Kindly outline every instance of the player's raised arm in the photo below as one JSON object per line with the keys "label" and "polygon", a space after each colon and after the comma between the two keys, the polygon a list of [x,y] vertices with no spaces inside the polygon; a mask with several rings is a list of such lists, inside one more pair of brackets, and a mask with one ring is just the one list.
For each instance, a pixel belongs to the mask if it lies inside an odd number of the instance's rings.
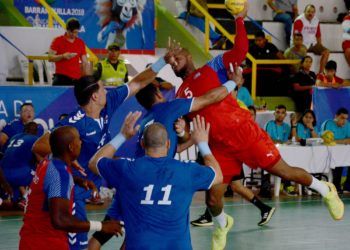
{"label": "player's raised arm", "polygon": [[146,86],[152,82],[161,69],[167,65],[168,63],[172,63],[174,61],[174,57],[181,49],[180,45],[177,43],[171,42],[171,40],[169,40],[169,42],[166,54],[162,57],[160,58],[148,68],[146,69],[142,72],[138,74],[132,79],[130,80],[128,84],[129,88],[129,97],[135,95],[138,91]]}
{"label": "player's raised arm", "polygon": [[213,155],[208,145],[209,132],[210,128],[210,124],[206,124],[204,117],[200,117],[198,114],[193,120],[193,127],[192,138],[195,143],[198,147],[201,154],[204,160],[204,164],[208,167],[212,167],[215,172],[215,178],[213,182],[213,185],[219,184],[223,182],[223,177],[221,169],[219,164]]}
{"label": "player's raised arm", "polygon": [[139,125],[135,126],[135,125],[137,121],[140,117],[141,116],[141,112],[137,111],[133,113],[130,112],[125,119],[122,127],[120,131],[117,136],[114,137],[111,141],[96,152],[96,153],[91,159],[89,163],[89,167],[92,172],[96,174],[100,174],[99,173],[97,165],[99,159],[104,157],[109,158],[113,158],[114,155],[118,148],[128,139],[129,139],[135,135],[138,131],[140,127]]}
{"label": "player's raised arm", "polygon": [[244,80],[242,75],[242,71],[240,69],[236,64],[234,68],[234,73],[227,76],[231,78],[231,79],[221,86],[208,91],[204,95],[197,97],[194,98],[192,106],[190,112],[194,112],[206,107],[214,103],[220,102],[221,101],[236,88],[237,85],[241,85],[242,84]]}
{"label": "player's raised arm", "polygon": [[229,64],[231,63],[239,65],[245,60],[248,51],[249,45],[248,39],[246,31],[244,24],[244,18],[247,14],[248,8],[247,2],[243,11],[239,14],[235,16],[236,32],[234,46],[231,50],[227,51],[221,55],[217,56],[207,63],[216,71],[222,70],[224,69],[229,70]]}

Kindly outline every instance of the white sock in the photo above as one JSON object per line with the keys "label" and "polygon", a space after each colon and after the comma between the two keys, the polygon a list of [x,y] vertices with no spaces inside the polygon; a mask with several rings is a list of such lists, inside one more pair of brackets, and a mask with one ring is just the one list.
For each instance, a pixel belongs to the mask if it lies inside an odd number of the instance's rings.
{"label": "white sock", "polygon": [[219,225],[221,228],[225,228],[227,225],[227,218],[225,212],[224,214],[224,210],[222,210],[222,212],[217,216],[212,218],[219,224]]}
{"label": "white sock", "polygon": [[320,181],[314,177],[312,177],[312,182],[310,186],[309,187],[315,190],[319,193],[324,197],[327,196],[327,195],[329,192],[330,191],[328,186],[323,182]]}

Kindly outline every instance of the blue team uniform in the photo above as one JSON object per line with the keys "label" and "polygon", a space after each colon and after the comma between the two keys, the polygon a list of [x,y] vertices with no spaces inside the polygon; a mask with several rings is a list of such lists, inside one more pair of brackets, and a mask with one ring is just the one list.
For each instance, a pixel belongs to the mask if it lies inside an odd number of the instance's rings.
{"label": "blue team uniform", "polygon": [[14,200],[18,200],[16,199],[19,198],[19,192],[18,188],[21,186],[29,186],[33,176],[35,169],[35,157],[31,150],[34,143],[39,137],[32,135],[24,133],[20,133],[12,137],[9,141],[9,143],[3,158],[1,162],[1,167],[6,179],[14,190]]}
{"label": "blue team uniform", "polygon": [[117,189],[117,194],[121,200],[121,209],[125,223],[126,235],[126,249],[145,250],[149,249],[156,250],[160,249],[185,250],[192,249],[191,244],[189,226],[189,207],[191,203],[193,194],[197,191],[202,190],[209,190],[215,177],[215,173],[212,168],[202,166],[196,163],[187,163],[178,161],[170,157],[154,158],[144,156],[135,160],[131,159],[121,159],[115,160],[104,158],[100,159],[97,165],[99,172],[111,185]]}
{"label": "blue team uniform", "polygon": [[326,131],[324,130],[329,130],[333,132],[334,134],[334,138],[335,140],[339,140],[343,139],[350,138],[350,126],[349,122],[346,122],[344,126],[342,127],[337,126],[337,125],[334,120],[326,120],[322,125],[322,132]]}
{"label": "blue team uniform", "polygon": [[[174,129],[174,124],[177,119],[184,115],[188,114],[191,109],[193,99],[183,99],[182,98],[171,101],[157,104],[152,107],[143,119],[140,125],[139,136],[139,142],[141,139],[142,135],[145,128],[153,123],[158,122],[165,126],[167,131],[170,142],[170,148],[167,154],[171,157],[174,157],[177,147],[177,137],[176,133]],[[136,148],[137,146],[136,157],[142,157],[145,153],[140,144],[141,143],[137,143]]]}
{"label": "blue team uniform", "polygon": [[[101,185],[102,181],[100,177],[94,174],[89,170],[88,165],[89,160],[97,151],[101,147],[110,141],[111,138],[109,128],[111,118],[113,114],[117,109],[126,99],[129,93],[129,89],[127,85],[124,85],[117,88],[108,90],[107,97],[106,107],[101,111],[99,120],[97,121],[90,117],[86,116],[84,110],[80,108],[58,123],[57,126],[69,125],[74,127],[79,131],[81,142],[82,140],[81,152],[79,156],[78,161],[85,170],[88,179],[93,181],[98,189]],[[87,220],[85,208],[85,199],[91,197],[91,191],[87,191],[79,186],[74,186],[74,195],[76,207],[76,217],[82,220]],[[79,233],[77,243],[70,249],[77,249],[86,248],[88,242],[87,239],[87,233]],[[80,175],[76,170],[73,175]]]}
{"label": "blue team uniform", "polygon": [[282,125],[277,125],[275,121],[274,120],[270,120],[265,126],[265,131],[268,133],[272,140],[277,141],[285,142],[288,141],[289,135],[290,137],[291,127],[286,123],[282,123]]}
{"label": "blue team uniform", "polygon": [[238,90],[237,95],[237,99],[238,99],[244,103],[247,107],[253,105],[254,103],[252,98],[247,88],[243,86],[241,86]]}
{"label": "blue team uniform", "polygon": [[[304,124],[300,123],[298,123],[296,128],[297,134],[298,137],[302,139],[305,139],[312,138],[311,132],[309,128],[305,127]],[[314,131],[317,135],[318,133],[317,127],[314,127]]]}
{"label": "blue team uniform", "polygon": [[[14,135],[18,134],[23,133],[24,129],[24,125],[23,122],[17,119],[14,120],[5,126],[1,132],[5,133],[8,137],[8,141],[7,142],[2,148],[2,152],[5,152],[10,140]],[[43,125],[38,124],[38,129],[37,136],[39,137],[43,134],[44,130],[42,126]]]}

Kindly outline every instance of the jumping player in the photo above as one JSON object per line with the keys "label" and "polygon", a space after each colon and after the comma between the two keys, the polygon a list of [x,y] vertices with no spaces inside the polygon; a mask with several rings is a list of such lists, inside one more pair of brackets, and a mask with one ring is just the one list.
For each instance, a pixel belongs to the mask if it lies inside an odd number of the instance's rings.
{"label": "jumping player", "polygon": [[[228,96],[221,102],[210,106],[198,112],[203,117],[212,125],[209,142],[214,155],[220,164],[224,178],[224,184],[212,188],[207,198],[207,204],[215,220],[218,224],[213,234],[212,249],[225,249],[227,233],[233,225],[233,218],[224,213],[222,197],[232,176],[239,175],[242,163],[254,168],[259,167],[281,178],[293,181],[318,191],[324,198],[333,219],[338,220],[342,219],[344,211],[344,204],[339,198],[334,184],[322,182],[313,177],[303,169],[289,166],[281,157],[278,150],[267,134],[253,121],[249,112],[240,108],[233,96]],[[177,93],[177,97],[194,97],[199,96],[211,89],[221,85],[226,79],[226,72],[229,68],[230,63],[238,65],[243,61],[248,50],[248,42],[243,19],[247,12],[247,6],[243,11],[236,16],[236,35],[234,48],[216,57],[199,69],[195,69],[190,53],[184,49],[175,56],[172,67],[176,75],[182,78],[183,82]]]}

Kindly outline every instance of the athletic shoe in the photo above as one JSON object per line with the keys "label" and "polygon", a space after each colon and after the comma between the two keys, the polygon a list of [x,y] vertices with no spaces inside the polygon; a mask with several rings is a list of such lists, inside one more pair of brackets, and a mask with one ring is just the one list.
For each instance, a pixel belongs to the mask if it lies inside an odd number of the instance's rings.
{"label": "athletic shoe", "polygon": [[190,221],[191,225],[200,227],[204,227],[211,226],[215,223],[213,223],[211,215],[207,213],[206,213],[202,215],[196,220]]}
{"label": "athletic shoe", "polygon": [[212,250],[222,250],[225,248],[226,244],[226,240],[227,234],[234,224],[234,220],[231,216],[227,215],[226,216],[227,220],[227,224],[225,228],[221,228],[220,226],[216,227],[213,233],[212,240]]}
{"label": "athletic shoe", "polygon": [[343,218],[344,212],[344,204],[340,198],[339,197],[336,189],[334,185],[334,184],[327,182],[321,181],[324,183],[328,186],[330,190],[326,197],[324,197],[324,200],[333,219],[336,220],[340,220]]}
{"label": "athletic shoe", "polygon": [[262,226],[268,223],[272,217],[275,211],[275,207],[270,208],[268,211],[262,213],[261,216],[262,217],[260,222],[256,225],[261,226]]}

